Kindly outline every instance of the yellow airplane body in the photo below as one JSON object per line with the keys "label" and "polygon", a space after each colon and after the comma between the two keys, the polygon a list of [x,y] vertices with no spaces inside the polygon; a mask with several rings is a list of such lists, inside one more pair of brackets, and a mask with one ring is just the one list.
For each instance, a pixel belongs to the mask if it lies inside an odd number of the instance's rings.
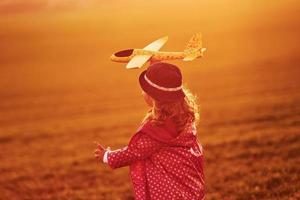
{"label": "yellow airplane body", "polygon": [[165,44],[168,39],[167,36],[159,39],[153,42],[144,48],[142,49],[128,49],[120,51],[115,53],[111,56],[111,60],[117,62],[128,63],[126,67],[127,69],[138,68],[142,67],[143,65],[149,61],[152,62],[170,60],[181,59],[185,61],[190,61],[203,56],[203,52],[207,49],[202,48],[202,42],[200,34],[195,34],[190,40],[187,45],[184,51],[180,52],[175,52],[159,51],[160,48]]}

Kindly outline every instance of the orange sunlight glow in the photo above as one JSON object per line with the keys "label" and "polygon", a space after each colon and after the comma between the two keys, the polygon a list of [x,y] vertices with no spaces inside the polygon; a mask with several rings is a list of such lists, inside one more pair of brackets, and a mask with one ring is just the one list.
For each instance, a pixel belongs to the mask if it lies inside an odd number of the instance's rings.
{"label": "orange sunlight glow", "polygon": [[43,11],[60,11],[69,10],[77,8],[82,8],[93,5],[93,4],[97,2],[97,0],[25,0],[27,1],[19,0],[4,0],[0,2],[0,14],[10,14],[25,13]]}

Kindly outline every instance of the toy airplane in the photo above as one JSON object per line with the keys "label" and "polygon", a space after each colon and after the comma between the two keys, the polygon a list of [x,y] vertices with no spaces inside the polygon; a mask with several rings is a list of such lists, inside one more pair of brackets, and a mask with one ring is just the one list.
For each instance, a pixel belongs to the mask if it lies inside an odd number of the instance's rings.
{"label": "toy airplane", "polygon": [[117,52],[113,54],[110,58],[113,61],[117,62],[128,63],[126,66],[127,69],[140,68],[146,64],[149,60],[150,63],[159,61],[179,59],[183,59],[183,61],[191,61],[195,59],[203,56],[203,52],[207,49],[202,47],[201,34],[197,33],[197,34],[193,35],[184,51],[180,52],[172,52],[158,51],[168,40],[168,36],[163,37],[153,42],[142,49],[128,49]]}

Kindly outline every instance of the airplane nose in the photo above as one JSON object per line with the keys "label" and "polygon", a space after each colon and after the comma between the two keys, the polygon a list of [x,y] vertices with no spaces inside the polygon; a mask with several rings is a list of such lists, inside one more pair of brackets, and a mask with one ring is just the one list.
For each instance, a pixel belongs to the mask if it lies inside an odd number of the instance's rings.
{"label": "airplane nose", "polygon": [[132,55],[133,51],[133,49],[127,49],[125,50],[123,50],[115,53],[113,54],[117,57],[128,57]]}
{"label": "airplane nose", "polygon": [[114,61],[115,59],[115,55],[113,54],[110,56],[110,60]]}

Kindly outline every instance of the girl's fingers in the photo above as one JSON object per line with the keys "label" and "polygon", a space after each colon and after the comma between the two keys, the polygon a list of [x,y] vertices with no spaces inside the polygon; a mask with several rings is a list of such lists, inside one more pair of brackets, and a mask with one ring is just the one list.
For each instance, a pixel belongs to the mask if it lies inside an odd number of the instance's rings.
{"label": "girl's fingers", "polygon": [[94,152],[94,154],[104,154],[104,151],[102,150],[96,149]]}
{"label": "girl's fingers", "polygon": [[104,149],[104,148],[99,142],[95,141],[94,142],[97,146],[99,148]]}
{"label": "girl's fingers", "polygon": [[105,150],[101,148],[97,148],[97,150],[96,148],[94,152],[97,152],[95,151],[100,152],[106,151]]}
{"label": "girl's fingers", "polygon": [[104,154],[102,153],[106,150],[105,149],[99,142],[95,141],[94,142],[97,146],[97,147],[94,151],[94,156],[96,159],[100,159],[100,157]]}
{"label": "girl's fingers", "polygon": [[99,154],[105,152],[102,150],[97,149],[93,152]]}
{"label": "girl's fingers", "polygon": [[98,144],[98,148],[104,149],[104,147],[100,144]]}
{"label": "girl's fingers", "polygon": [[96,146],[100,145],[100,143],[96,141],[94,141],[94,144],[98,145]]}

